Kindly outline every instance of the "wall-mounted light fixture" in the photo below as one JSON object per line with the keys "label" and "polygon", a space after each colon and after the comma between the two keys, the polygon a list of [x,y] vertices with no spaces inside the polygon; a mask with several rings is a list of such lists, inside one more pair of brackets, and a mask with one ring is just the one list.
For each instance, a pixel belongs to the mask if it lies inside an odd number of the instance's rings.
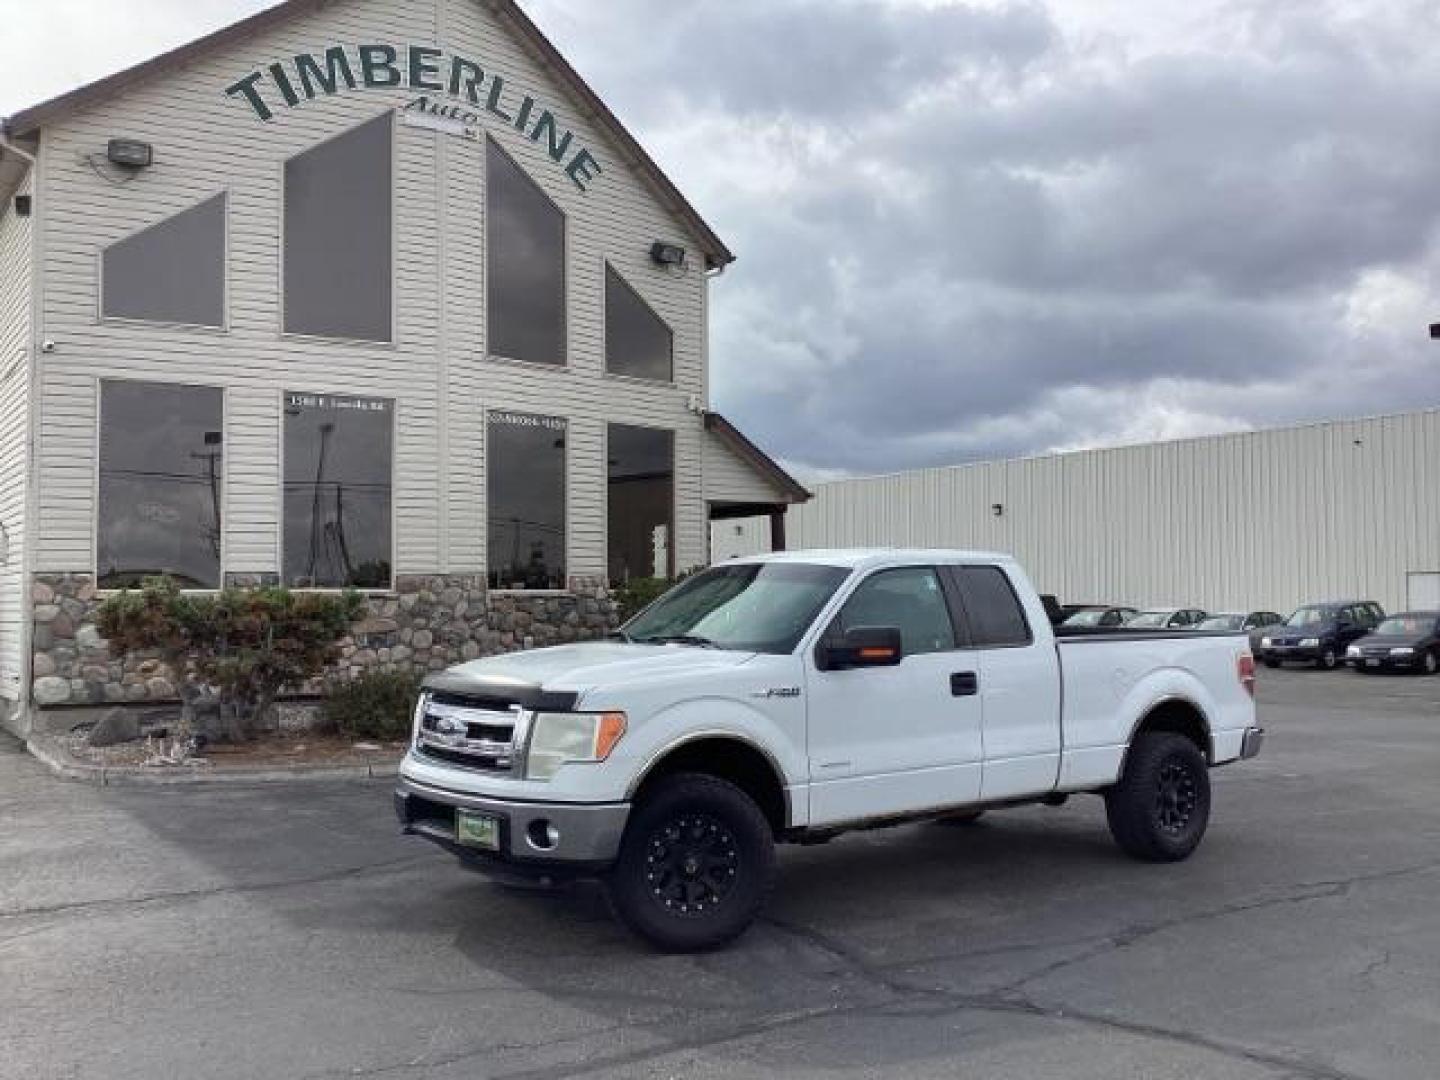
{"label": "wall-mounted light fixture", "polygon": [[1000,503],[994,503],[991,507],[992,513],[994,516],[999,517],[1003,516],[1004,512],[1004,506]]}
{"label": "wall-mounted light fixture", "polygon": [[650,250],[650,256],[656,264],[668,267],[684,267],[686,258],[686,250],[682,246],[656,240]]}
{"label": "wall-mounted light fixture", "polygon": [[151,144],[138,140],[117,138],[108,141],[106,153],[106,158],[112,165],[129,169],[140,169],[150,166],[153,162],[153,148]]}
{"label": "wall-mounted light fixture", "polygon": [[27,218],[31,215],[32,209],[32,196],[29,194],[21,194],[14,197],[14,206],[17,216],[21,218]]}

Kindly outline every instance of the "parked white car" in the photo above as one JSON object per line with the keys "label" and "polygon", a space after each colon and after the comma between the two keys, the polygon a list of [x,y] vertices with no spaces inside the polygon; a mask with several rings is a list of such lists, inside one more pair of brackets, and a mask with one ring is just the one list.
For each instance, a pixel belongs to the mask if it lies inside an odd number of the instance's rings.
{"label": "parked white car", "polygon": [[1127,853],[1152,862],[1184,859],[1200,844],[1211,810],[1208,768],[1258,753],[1264,735],[1254,722],[1254,663],[1243,637],[1193,632],[1079,631],[1056,638],[1032,584],[1011,557],[997,554],[895,550],[797,552],[730,561],[686,580],[630,622],[617,640],[555,647],[472,662],[429,678],[417,707],[413,745],[401,768],[395,807],[404,827],[489,873],[541,879],[599,876],[623,922],[661,948],[685,950],[713,947],[734,938],[754,919],[774,883],[776,841],[821,842],[848,829],[937,817],[972,817],[989,808],[1063,799],[1075,792],[1103,793],[1112,836]]}

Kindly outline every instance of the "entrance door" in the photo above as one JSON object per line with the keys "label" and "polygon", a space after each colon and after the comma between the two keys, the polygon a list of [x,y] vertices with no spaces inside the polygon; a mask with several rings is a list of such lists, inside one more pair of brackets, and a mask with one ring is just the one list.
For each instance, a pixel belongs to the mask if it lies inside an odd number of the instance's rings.
{"label": "entrance door", "polygon": [[822,672],[812,656],[807,660],[809,753],[811,770],[811,825],[817,825],[911,812],[979,799],[982,760],[981,713],[975,653],[961,650],[938,570],[932,567],[904,567],[876,571],[857,586],[827,631],[827,638],[857,626],[893,626],[901,631],[903,658],[899,665]]}
{"label": "entrance door", "polygon": [[1412,572],[1407,575],[1407,606],[1409,610],[1420,611],[1440,611],[1440,572]]}

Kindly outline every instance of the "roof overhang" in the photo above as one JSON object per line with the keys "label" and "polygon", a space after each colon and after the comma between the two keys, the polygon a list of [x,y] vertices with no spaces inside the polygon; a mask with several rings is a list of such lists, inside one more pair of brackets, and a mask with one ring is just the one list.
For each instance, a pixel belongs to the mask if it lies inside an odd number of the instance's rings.
{"label": "roof overhang", "polygon": [[[581,112],[596,123],[660,200],[700,241],[707,269],[721,268],[736,260],[734,255],[609,108],[514,0],[475,0],[511,28],[530,54],[550,69],[581,105]],[[296,16],[336,6],[344,0],[285,0],[259,13],[144,62],[17,113],[4,126],[11,139],[33,137],[43,127],[73,113],[113,97],[135,85],[183,66],[226,46],[237,45]]]}
{"label": "roof overhang", "polygon": [[781,493],[784,497],[784,501],[791,504],[808,502],[813,495],[772,458],[762,450],[721,414],[711,411],[702,413],[705,428],[719,439]]}
{"label": "roof overhang", "polygon": [[0,169],[0,216],[4,213],[6,203],[21,185],[31,165],[31,161],[26,155],[33,154],[36,149],[32,145],[16,145],[21,141],[12,137],[6,127],[0,126]]}

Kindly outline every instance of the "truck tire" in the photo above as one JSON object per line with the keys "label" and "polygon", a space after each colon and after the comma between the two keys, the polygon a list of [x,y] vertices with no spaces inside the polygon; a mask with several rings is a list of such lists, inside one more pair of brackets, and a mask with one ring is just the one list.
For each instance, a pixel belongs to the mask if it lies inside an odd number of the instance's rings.
{"label": "truck tire", "polygon": [[754,801],[736,786],[706,774],[680,773],[659,780],[636,804],[623,838],[618,860],[605,879],[606,891],[615,914],[628,929],[664,951],[691,952],[717,948],[735,939],[753,922],[773,888],[775,873],[774,837],[769,823]]}
{"label": "truck tire", "polygon": [[1196,849],[1207,828],[1211,801],[1207,759],[1190,739],[1174,733],[1151,732],[1138,735],[1132,745],[1119,781],[1104,793],[1109,827],[1115,842],[1129,855],[1142,861],[1169,862],[1184,860]]}

